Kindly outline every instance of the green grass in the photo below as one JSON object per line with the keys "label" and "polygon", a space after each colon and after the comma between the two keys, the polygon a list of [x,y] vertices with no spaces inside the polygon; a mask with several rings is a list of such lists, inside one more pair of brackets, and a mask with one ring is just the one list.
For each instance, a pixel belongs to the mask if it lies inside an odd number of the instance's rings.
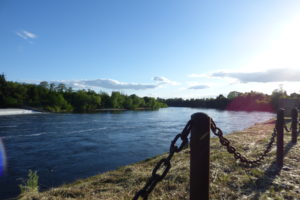
{"label": "green grass", "polygon": [[[290,145],[291,136],[290,133],[285,133],[285,145],[286,153],[284,159],[284,165],[281,171],[278,172],[275,162],[276,158],[276,145],[274,145],[271,151],[264,161],[260,166],[253,168],[245,168],[233,158],[219,142],[217,138],[211,138],[210,173],[210,199],[260,199],[264,200],[273,199],[300,199],[300,141],[295,145]],[[101,174],[85,179],[79,180],[71,184],[64,185],[39,193],[32,193],[19,197],[24,200],[30,199],[41,200],[73,199],[104,200],[127,200],[132,199],[136,191],[142,188],[150,175],[155,164],[162,158],[168,156],[164,154],[138,163],[122,167],[116,170]],[[163,181],[158,184],[149,197],[149,199],[160,200],[170,199],[175,200],[180,200],[189,199],[189,148],[173,156],[172,163],[172,167],[168,174]],[[274,121],[272,122],[257,124],[243,131],[237,132],[226,136],[237,149],[240,152],[247,157],[254,159],[262,152],[272,133],[274,126]]]}

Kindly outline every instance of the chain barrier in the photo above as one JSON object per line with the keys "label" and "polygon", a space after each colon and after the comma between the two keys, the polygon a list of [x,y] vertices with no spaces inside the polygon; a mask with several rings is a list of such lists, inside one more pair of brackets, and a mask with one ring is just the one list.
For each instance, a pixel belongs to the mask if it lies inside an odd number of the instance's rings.
{"label": "chain barrier", "polygon": [[[147,200],[149,195],[154,189],[158,182],[162,181],[163,179],[168,173],[171,168],[171,159],[173,158],[174,154],[179,152],[183,150],[183,148],[187,145],[189,141],[188,137],[191,131],[191,119],[186,125],[181,133],[176,135],[172,141],[169,150],[169,154],[166,158],[162,158],[156,165],[153,169],[151,177],[147,181],[143,188],[137,192],[133,198],[133,200],[138,200],[140,196],[145,200]],[[235,159],[240,161],[250,167],[258,166],[263,160],[266,156],[271,150],[274,143],[277,132],[277,123],[273,132],[269,142],[266,146],[265,150],[260,154],[256,160],[250,160],[245,157],[241,153],[237,152],[236,148],[231,145],[229,140],[223,136],[223,131],[216,126],[215,122],[211,118],[211,129],[214,135],[218,137],[221,144],[226,147],[228,152],[231,154],[233,154]],[[178,147],[176,144],[180,137],[181,143]],[[161,174],[158,173],[159,170],[163,170]]]}
{"label": "chain barrier", "polygon": [[287,132],[291,132],[292,128],[292,124],[288,130],[288,128],[286,124],[286,122],[284,122],[284,128]]}
{"label": "chain barrier", "polygon": [[[174,139],[172,141],[170,146],[169,153],[168,157],[162,159],[157,163],[152,172],[152,174],[143,188],[136,193],[133,199],[134,200],[138,200],[140,196],[141,197],[145,200],[147,200],[148,196],[152,191],[155,187],[157,183],[161,181],[166,176],[169,171],[171,167],[171,163],[170,162],[174,154],[180,152],[188,143],[188,135],[190,134],[191,128],[191,121],[189,121],[181,133],[176,135]],[[179,138],[180,138],[182,142],[178,147],[176,144]],[[157,173],[159,169],[163,169],[163,171],[161,175]],[[164,170],[163,168],[164,165]]]}
{"label": "chain barrier", "polygon": [[223,138],[223,133],[221,129],[217,127],[214,121],[212,119],[211,124],[211,128],[213,133],[218,137],[221,144],[226,147],[228,152],[231,154],[233,154],[235,159],[240,161],[250,167],[258,166],[262,162],[265,157],[271,150],[277,134],[277,130],[275,127],[269,142],[266,146],[266,148],[262,154],[258,156],[258,159],[254,160],[250,160],[245,157],[246,156],[241,155],[241,153],[237,152],[236,148],[231,145],[229,140],[224,137]]}

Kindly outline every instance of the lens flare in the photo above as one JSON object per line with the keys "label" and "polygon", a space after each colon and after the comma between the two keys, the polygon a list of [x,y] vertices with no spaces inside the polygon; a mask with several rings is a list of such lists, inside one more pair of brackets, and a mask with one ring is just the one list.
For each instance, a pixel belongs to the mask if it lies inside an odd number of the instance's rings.
{"label": "lens flare", "polygon": [[4,175],[6,168],[6,157],[4,145],[1,138],[0,139],[0,177]]}

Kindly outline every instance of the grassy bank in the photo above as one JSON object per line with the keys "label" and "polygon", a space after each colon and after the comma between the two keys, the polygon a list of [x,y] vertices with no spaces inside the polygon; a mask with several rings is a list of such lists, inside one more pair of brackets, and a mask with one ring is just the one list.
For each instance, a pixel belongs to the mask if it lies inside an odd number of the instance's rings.
{"label": "grassy bank", "polygon": [[[216,138],[211,139],[211,172],[210,177],[211,181],[210,190],[210,195],[211,199],[300,199],[300,140],[295,146],[290,143],[291,137],[289,132],[285,136],[285,150],[284,167],[279,171],[276,167],[275,162],[276,147],[273,148],[261,166],[254,168],[245,168],[235,161],[233,157],[220,144]],[[31,199],[49,200],[62,199],[82,199],[125,200],[132,199],[135,193],[144,185],[151,173],[154,166],[160,159],[167,155],[161,155],[154,158],[150,159],[134,164],[122,167],[116,170],[105,173],[55,188],[39,193],[35,192],[29,193],[25,193],[19,198],[24,200]],[[173,156],[172,167],[168,174],[163,181],[159,183],[149,197],[149,199],[169,199],[176,200],[189,199],[189,148]],[[237,132],[226,136],[238,150],[249,158],[256,158],[259,153],[263,151],[265,144],[268,142],[273,130],[275,121],[268,121],[268,122],[257,124],[243,131]]]}

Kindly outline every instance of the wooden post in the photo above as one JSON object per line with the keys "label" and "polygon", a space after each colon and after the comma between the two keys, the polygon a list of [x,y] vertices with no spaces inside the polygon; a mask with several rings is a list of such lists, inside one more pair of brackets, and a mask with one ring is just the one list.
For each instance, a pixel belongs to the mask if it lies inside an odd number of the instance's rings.
{"label": "wooden post", "polygon": [[296,144],[297,142],[297,138],[298,132],[297,134],[298,122],[298,112],[297,108],[296,108],[292,109],[291,115],[292,117],[292,125],[291,123],[292,131],[292,143]]}
{"label": "wooden post", "polygon": [[210,142],[210,128],[211,120],[207,114],[203,113],[196,113],[191,116],[191,136],[190,147],[191,151],[190,156],[190,200],[209,200],[209,164]]}
{"label": "wooden post", "polygon": [[283,143],[284,125],[284,109],[279,109],[277,113],[277,120],[276,124],[277,134],[277,164],[280,169],[283,165],[283,152],[284,154],[283,147]]}

